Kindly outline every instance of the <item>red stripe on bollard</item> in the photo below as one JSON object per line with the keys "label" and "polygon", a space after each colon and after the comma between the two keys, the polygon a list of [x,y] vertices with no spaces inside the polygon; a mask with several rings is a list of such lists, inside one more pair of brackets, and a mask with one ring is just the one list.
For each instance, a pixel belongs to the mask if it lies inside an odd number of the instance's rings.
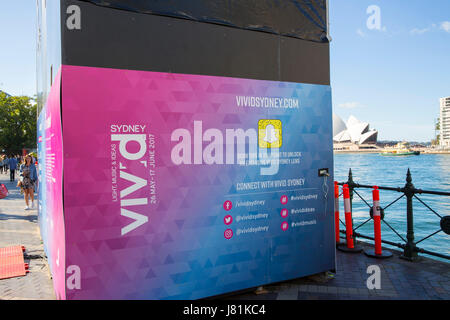
{"label": "red stripe on bollard", "polygon": [[339,219],[339,186],[337,181],[335,181],[335,191],[334,189],[335,195],[335,233],[336,243],[340,243],[340,238]]}

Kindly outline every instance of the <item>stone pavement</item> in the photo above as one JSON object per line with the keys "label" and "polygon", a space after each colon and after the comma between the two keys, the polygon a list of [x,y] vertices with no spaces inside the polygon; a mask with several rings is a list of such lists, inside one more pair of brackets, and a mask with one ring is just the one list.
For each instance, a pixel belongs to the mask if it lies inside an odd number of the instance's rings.
{"label": "stone pavement", "polygon": [[[392,250],[394,257],[382,260],[368,257],[363,253],[354,254],[346,253],[336,250],[337,268],[335,275],[331,273],[317,275],[285,282],[264,287],[268,292],[264,294],[244,293],[233,295],[227,295],[225,299],[251,300],[255,299],[270,300],[405,300],[450,300],[450,264],[436,260],[422,257],[419,262],[410,262],[399,258],[400,252]],[[372,273],[368,274],[366,269],[371,265],[377,265],[381,272],[381,288],[369,290],[366,283]],[[373,248],[372,246],[364,243],[358,242],[363,248]]]}
{"label": "stone pavement", "polygon": [[[423,258],[418,262],[409,262],[399,258],[400,252],[390,250],[395,254],[391,259],[379,260],[367,257],[363,253],[357,254],[350,254],[337,251],[337,269],[335,274],[330,273],[317,275],[276,284],[265,286],[266,293],[255,294],[253,290],[249,290],[210,299],[257,300],[314,300],[341,299],[345,300],[376,299],[450,300],[450,264],[427,258]],[[30,257],[24,261],[30,264],[30,273],[23,277],[0,280],[0,299],[55,299],[48,265],[45,256],[38,226],[36,210],[24,211],[25,203],[16,186],[9,182],[9,177],[0,174],[0,183],[4,183],[8,188],[11,194],[5,199],[0,200],[0,247],[16,245],[24,245],[26,249],[26,254]],[[367,268],[370,264],[379,266],[381,273],[381,289],[368,290],[366,283],[368,277]],[[359,243],[367,248],[371,245]]]}
{"label": "stone pavement", "polygon": [[8,197],[4,199],[0,199],[0,247],[5,247],[17,245],[22,245],[26,247],[25,258],[25,263],[29,263],[29,272],[26,276],[0,280],[0,300],[19,299],[46,300],[55,299],[52,282],[39,231],[36,209],[25,211],[25,202],[23,197],[14,183],[9,182],[9,172],[8,175],[0,174],[0,182],[6,185],[10,193]]}

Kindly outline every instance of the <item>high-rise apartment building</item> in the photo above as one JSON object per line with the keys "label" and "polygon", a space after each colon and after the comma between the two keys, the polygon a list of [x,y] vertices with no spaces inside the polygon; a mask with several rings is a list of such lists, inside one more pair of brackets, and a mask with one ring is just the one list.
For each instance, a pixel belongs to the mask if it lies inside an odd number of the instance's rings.
{"label": "high-rise apartment building", "polygon": [[440,145],[444,147],[450,147],[450,95],[449,97],[445,97],[440,99]]}

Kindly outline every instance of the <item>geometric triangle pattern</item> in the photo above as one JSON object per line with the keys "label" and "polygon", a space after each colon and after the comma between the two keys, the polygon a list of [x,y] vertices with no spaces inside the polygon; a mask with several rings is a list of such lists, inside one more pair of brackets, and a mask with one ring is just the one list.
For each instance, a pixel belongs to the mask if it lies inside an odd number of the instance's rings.
{"label": "geometric triangle pattern", "polygon": [[[205,76],[70,66],[62,66],[62,115],[63,133],[65,257],[65,267],[78,266],[81,277],[81,287],[66,286],[66,299],[197,299],[312,274],[331,269],[335,267],[333,198],[324,196],[323,189],[324,180],[316,175],[319,168],[329,168],[328,188],[332,191],[333,171],[331,101],[331,90],[329,86]],[[278,161],[268,162],[258,147],[258,122],[265,119],[274,119],[282,122],[282,143]],[[269,175],[263,174],[262,168],[278,168]],[[254,150],[259,158],[254,162],[248,155]],[[289,209],[287,217],[279,215],[283,208]],[[309,213],[298,213],[301,208],[309,208]],[[287,203],[281,201],[285,195]]]}

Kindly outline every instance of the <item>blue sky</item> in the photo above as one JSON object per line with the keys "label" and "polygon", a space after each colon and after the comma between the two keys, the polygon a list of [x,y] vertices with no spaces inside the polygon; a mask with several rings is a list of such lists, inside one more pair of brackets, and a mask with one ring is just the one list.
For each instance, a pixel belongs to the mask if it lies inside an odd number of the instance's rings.
{"label": "blue sky", "polygon": [[[333,93],[333,111],[345,120],[351,115],[368,122],[379,131],[379,139],[399,139],[422,141],[428,141],[434,137],[434,119],[439,116],[439,97],[450,96],[450,1],[446,0],[425,1],[421,0],[330,0],[330,26],[332,38],[331,53],[331,77]],[[381,18],[381,30],[368,29],[366,22],[370,15],[365,12],[370,5],[376,5],[380,8]]]}
{"label": "blue sky", "polygon": [[[379,139],[399,139],[427,141],[434,137],[433,123],[439,112],[439,97],[450,96],[450,0],[330,0],[330,17],[332,41],[331,48],[331,74],[334,112],[345,120],[351,115],[370,123],[372,127],[379,130]],[[1,0],[0,5],[0,89],[15,95],[34,95],[36,90],[36,63],[35,50],[36,0],[23,0],[17,1]],[[381,30],[367,28],[366,22],[371,15],[366,13],[367,8],[372,5],[379,6],[381,15]]]}
{"label": "blue sky", "polygon": [[14,95],[28,95],[33,96],[36,92],[36,30],[36,0],[0,0],[0,89]]}

